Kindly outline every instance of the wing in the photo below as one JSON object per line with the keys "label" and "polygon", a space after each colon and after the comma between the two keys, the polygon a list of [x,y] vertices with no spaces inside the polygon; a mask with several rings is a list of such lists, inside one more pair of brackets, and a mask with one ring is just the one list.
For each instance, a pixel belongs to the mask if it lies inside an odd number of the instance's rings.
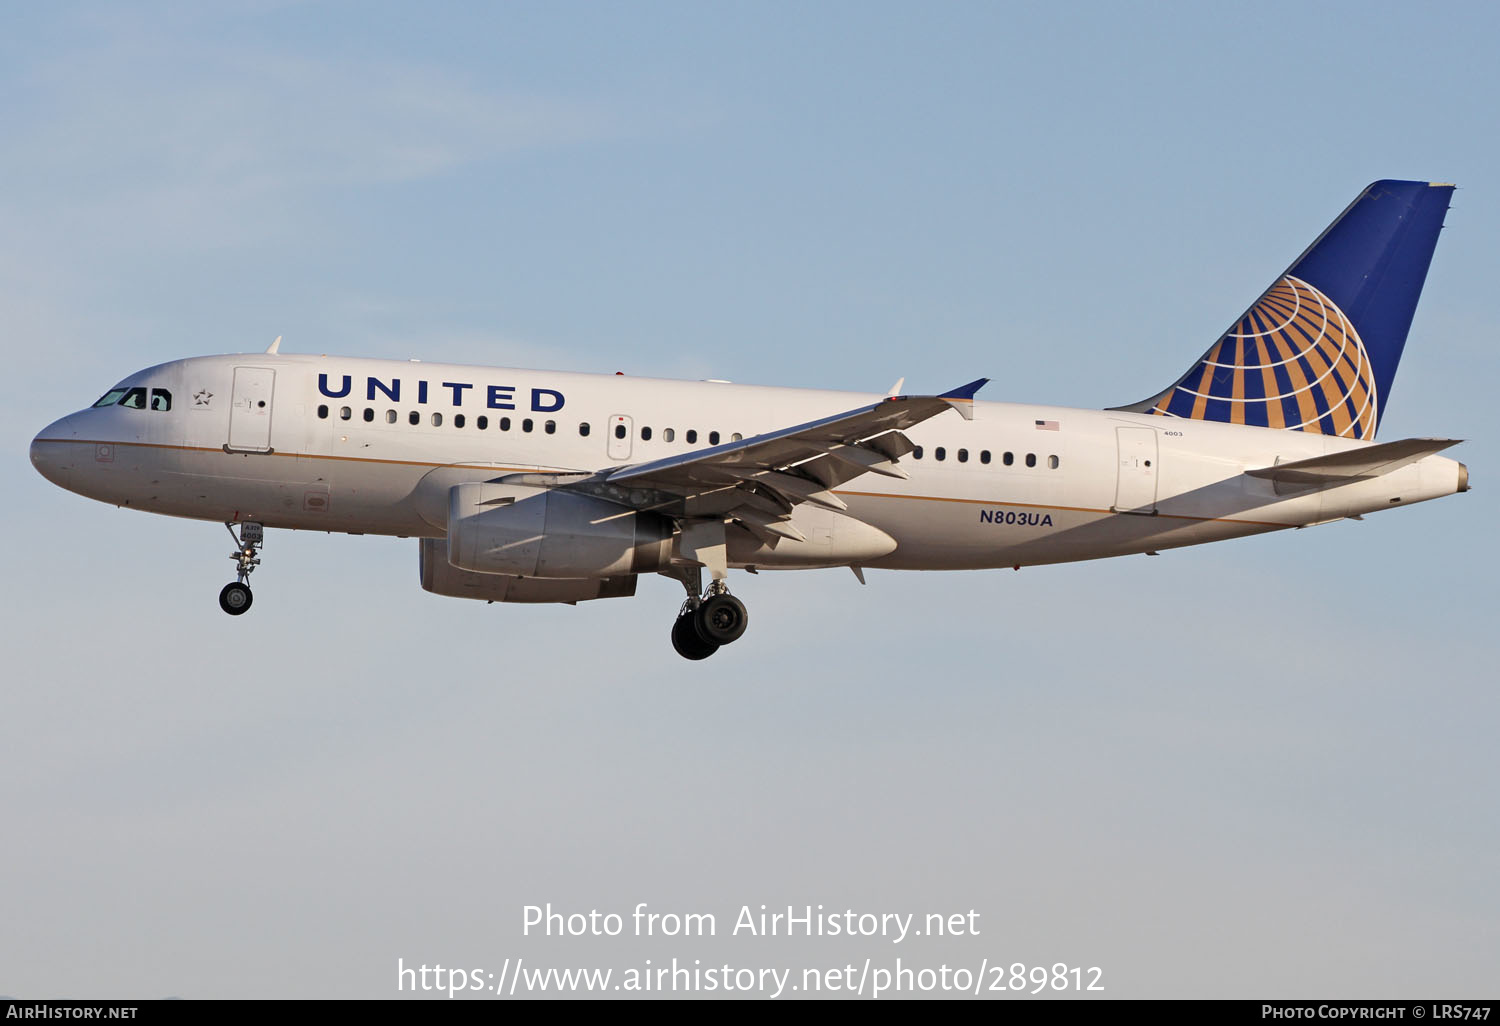
{"label": "wing", "polygon": [[598,495],[637,509],[649,509],[680,517],[723,517],[734,520],[773,545],[777,538],[805,539],[789,521],[793,507],[805,502],[839,511],[848,508],[831,490],[860,475],[872,473],[903,479],[907,476],[898,461],[916,448],[902,431],[951,409],[972,420],[974,395],[989,379],[980,379],[938,396],[890,396],[871,405],[734,442],[591,475],[516,475],[502,479],[531,484],[551,484]]}

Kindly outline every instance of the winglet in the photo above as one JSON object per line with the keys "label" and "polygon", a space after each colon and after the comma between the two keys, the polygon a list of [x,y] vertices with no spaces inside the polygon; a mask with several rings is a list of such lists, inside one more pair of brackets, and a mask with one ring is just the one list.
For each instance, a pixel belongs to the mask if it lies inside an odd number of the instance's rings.
{"label": "winglet", "polygon": [[274,342],[270,345],[266,351],[266,354],[278,354],[279,346],[282,340],[282,336],[278,335]]}
{"label": "winglet", "polygon": [[974,397],[978,390],[988,383],[989,378],[981,378],[937,396],[947,402],[949,406],[956,410],[967,420],[973,420],[973,407]]}

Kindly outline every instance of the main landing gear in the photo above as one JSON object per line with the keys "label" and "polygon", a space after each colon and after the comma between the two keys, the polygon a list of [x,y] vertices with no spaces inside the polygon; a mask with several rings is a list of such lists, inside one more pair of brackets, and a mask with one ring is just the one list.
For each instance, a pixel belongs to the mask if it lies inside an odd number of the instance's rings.
{"label": "main landing gear", "polygon": [[713,654],[722,646],[737,640],[743,635],[748,624],[748,613],[743,603],[729,593],[723,582],[719,580],[712,582],[703,597],[698,596],[702,572],[697,568],[685,568],[680,578],[689,594],[671,630],[672,644],[679,655],[691,660],[702,660]]}
{"label": "main landing gear", "polygon": [[246,522],[241,524],[238,536],[232,524],[225,525],[235,540],[236,550],[231,556],[237,563],[237,580],[225,586],[220,592],[219,603],[222,610],[229,615],[241,615],[249,609],[254,598],[247,582],[248,576],[261,561],[257,554],[263,543],[263,524]]}

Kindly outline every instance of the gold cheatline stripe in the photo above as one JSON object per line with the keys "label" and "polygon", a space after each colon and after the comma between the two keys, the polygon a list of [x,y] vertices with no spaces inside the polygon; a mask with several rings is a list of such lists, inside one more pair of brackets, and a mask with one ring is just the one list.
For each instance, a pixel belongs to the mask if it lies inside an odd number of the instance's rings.
{"label": "gold cheatline stripe", "polygon": [[[994,500],[868,492],[834,489],[832,493],[839,495],[921,501],[930,501],[1104,514],[1110,514],[1115,511],[1106,509],[998,501]],[[407,461],[371,458],[275,452],[255,455],[270,455],[291,458],[315,459],[414,466],[451,467],[462,469],[524,471],[533,468],[521,468],[459,463],[435,463],[424,461]],[[98,440],[45,438],[36,441],[71,444],[99,444],[233,455],[221,449],[156,443],[124,442],[110,442]],[[1226,517],[1204,517],[1176,514],[1158,513],[1161,517],[1202,522],[1226,522],[1275,527],[1291,527],[1296,525],[1288,523],[1248,520]]]}

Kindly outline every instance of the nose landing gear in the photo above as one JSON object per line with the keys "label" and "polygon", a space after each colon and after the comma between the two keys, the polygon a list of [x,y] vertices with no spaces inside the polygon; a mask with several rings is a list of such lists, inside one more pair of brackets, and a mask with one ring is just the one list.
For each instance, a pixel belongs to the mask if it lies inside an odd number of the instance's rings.
{"label": "nose landing gear", "polygon": [[237,562],[237,580],[225,586],[220,592],[219,603],[222,610],[229,615],[241,615],[249,609],[253,600],[253,595],[247,583],[248,576],[261,561],[257,554],[263,543],[263,524],[247,522],[240,525],[240,532],[236,534],[233,524],[225,524],[236,544],[236,551],[230,555]]}

